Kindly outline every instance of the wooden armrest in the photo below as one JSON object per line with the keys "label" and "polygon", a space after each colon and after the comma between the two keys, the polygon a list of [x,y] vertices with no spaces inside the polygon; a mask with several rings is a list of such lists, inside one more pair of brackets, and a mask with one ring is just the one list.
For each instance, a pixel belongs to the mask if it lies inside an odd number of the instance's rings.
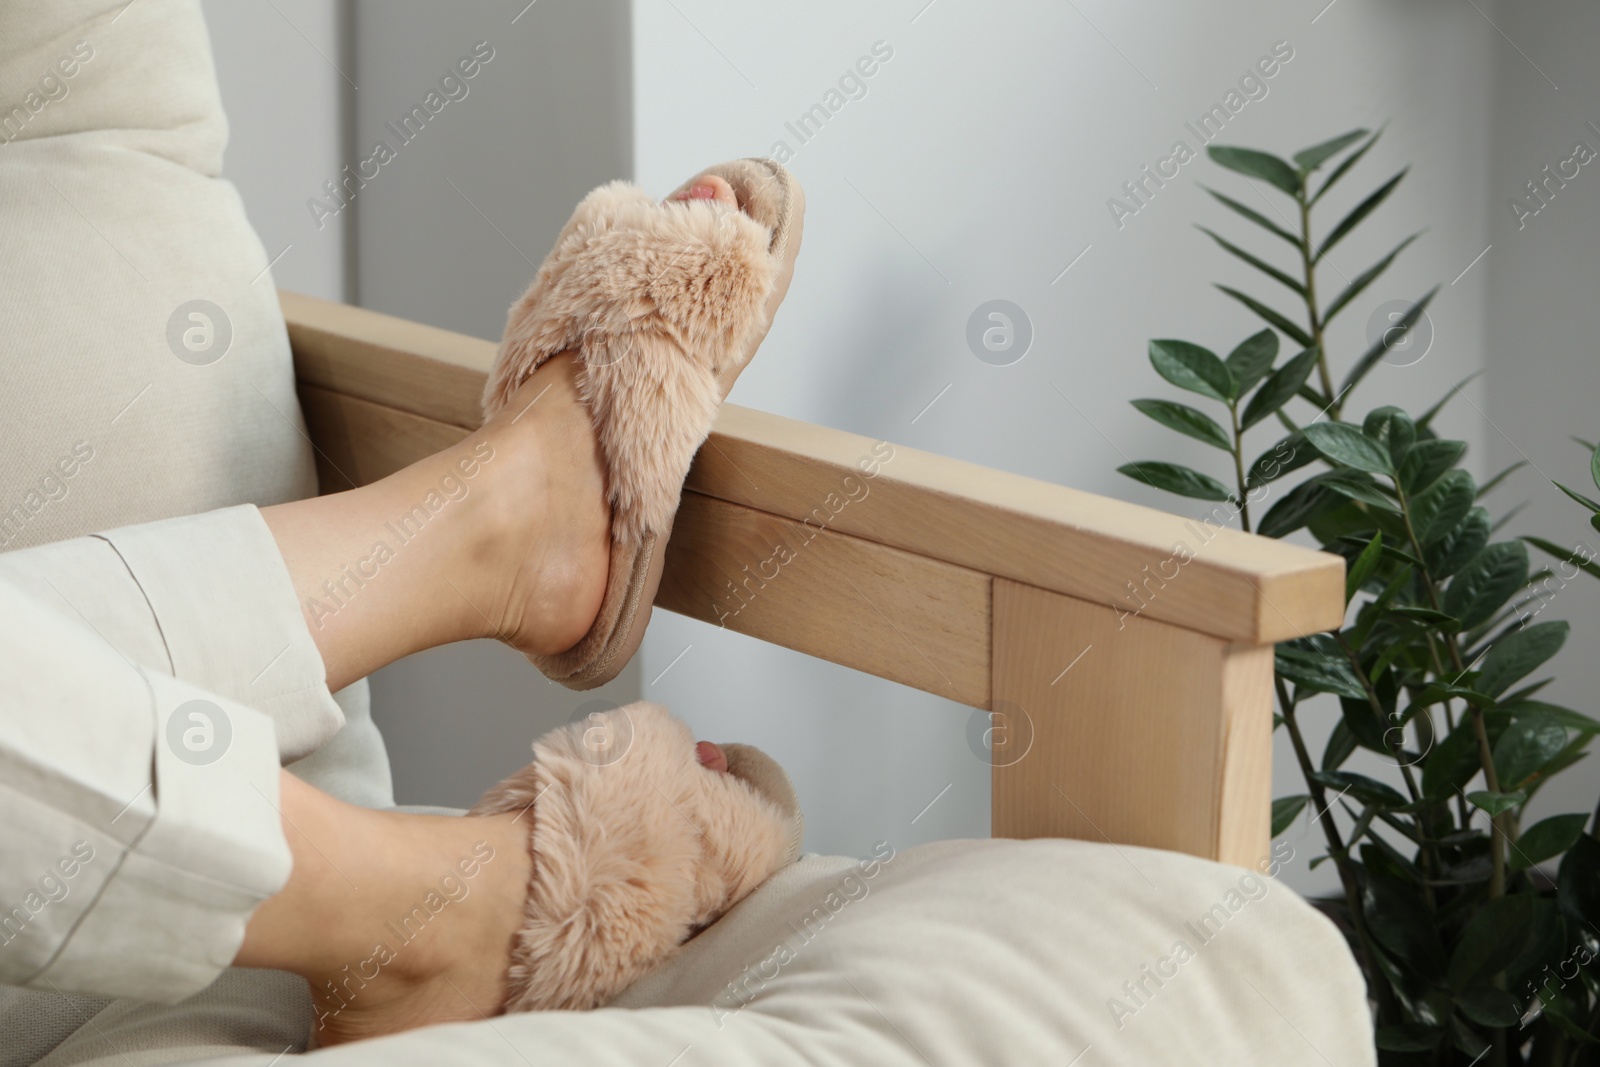
{"label": "wooden armrest", "polygon": [[[1270,769],[1272,642],[1340,626],[1344,614],[1342,559],[1227,528],[1228,515],[1196,520],[729,404],[692,466],[657,605],[994,712],[994,830],[1005,836],[1076,836],[1177,849],[1248,864],[1266,851]],[[459,439],[479,424],[479,399],[496,344],[285,291],[281,298],[324,493],[366,484]]]}

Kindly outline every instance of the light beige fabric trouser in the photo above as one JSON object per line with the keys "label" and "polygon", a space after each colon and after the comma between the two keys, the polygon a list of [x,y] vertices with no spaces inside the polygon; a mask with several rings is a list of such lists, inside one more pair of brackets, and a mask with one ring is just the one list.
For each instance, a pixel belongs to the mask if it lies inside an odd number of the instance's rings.
{"label": "light beige fabric trouser", "polygon": [[173,1003],[209,986],[233,959],[254,906],[285,884],[291,864],[277,806],[279,765],[317,749],[340,729],[345,717],[325,685],[324,667],[300,613],[288,574],[258,510],[247,506],[128,528],[0,555],[0,982],[40,990]]}

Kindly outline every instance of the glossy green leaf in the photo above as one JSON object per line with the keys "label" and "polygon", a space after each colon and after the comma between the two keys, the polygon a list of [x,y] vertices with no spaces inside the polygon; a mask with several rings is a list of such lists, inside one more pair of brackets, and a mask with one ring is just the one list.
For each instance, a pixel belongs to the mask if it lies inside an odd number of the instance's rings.
{"label": "glossy green leaf", "polygon": [[1493,746],[1493,757],[1502,790],[1522,790],[1539,771],[1565,748],[1568,738],[1566,728],[1548,716],[1526,715],[1517,718]]}
{"label": "glossy green leaf", "polygon": [[[1368,877],[1363,888],[1363,908],[1370,933],[1388,953],[1426,981],[1441,982],[1446,968],[1446,955],[1434,924],[1433,916],[1416,889],[1404,878],[1377,870],[1369,863]],[[1362,851],[1364,861],[1377,851],[1373,847],[1364,845]]]}
{"label": "glossy green leaf", "polygon": [[1330,732],[1320,764],[1320,769],[1324,771],[1337,771],[1356,750],[1358,746],[1358,740],[1342,718]]}
{"label": "glossy green leaf", "polygon": [[1365,696],[1355,697],[1345,694],[1340,697],[1340,718],[1339,723],[1355,742],[1360,746],[1388,757],[1391,753],[1389,730],[1392,724],[1375,713]]}
{"label": "glossy green leaf", "polygon": [[1148,352],[1150,361],[1161,376],[1177,387],[1226,403],[1235,396],[1235,384],[1225,364],[1210,350],[1181,340],[1161,339],[1149,341]]}
{"label": "glossy green leaf", "polygon": [[1281,643],[1276,646],[1275,664],[1278,675],[1304,690],[1332,693],[1364,700],[1366,694],[1347,660],[1340,656],[1335,656],[1303,639]]}
{"label": "glossy green leaf", "polygon": [[1525,686],[1500,698],[1500,706],[1516,704],[1529,699],[1550,684],[1554,679],[1549,677]]}
{"label": "glossy green leaf", "polygon": [[1481,507],[1473,507],[1455,528],[1431,545],[1427,551],[1429,572],[1438,580],[1452,576],[1487,545],[1491,536],[1491,526],[1487,511]]}
{"label": "glossy green leaf", "polygon": [[1270,329],[1264,329],[1242,341],[1223,361],[1229,370],[1240,396],[1245,395],[1270,371],[1279,351],[1280,344],[1276,333]]}
{"label": "glossy green leaf", "polygon": [[1582,813],[1551,816],[1543,820],[1522,832],[1507,856],[1509,867],[1514,871],[1528,868],[1560,855],[1568,850],[1582,834],[1589,816]]}
{"label": "glossy green leaf", "polygon": [[1381,532],[1374,534],[1372,539],[1348,567],[1346,578],[1346,604],[1350,602],[1368,579],[1382,557],[1383,541]]}
{"label": "glossy green leaf", "polygon": [[[1475,732],[1470,716],[1462,716],[1453,731],[1437,742],[1423,766],[1422,789],[1424,796],[1433,799],[1450,799],[1478,774],[1482,765]],[[1498,712],[1487,712],[1484,716],[1486,731],[1492,744],[1510,726],[1511,716]]]}
{"label": "glossy green leaf", "polygon": [[1322,422],[1310,424],[1301,431],[1323,457],[1332,462],[1370,473],[1387,473],[1392,469],[1387,450],[1365,436],[1360,429],[1345,423]]}
{"label": "glossy green leaf", "polygon": [[1302,171],[1310,172],[1354,142],[1368,135],[1369,131],[1365,129],[1357,129],[1296,153],[1293,158],[1295,163]]}
{"label": "glossy green leaf", "polygon": [[1383,127],[1379,128],[1364,144],[1341,162],[1322,184],[1310,201],[1311,205],[1317,203],[1344,175],[1348,173],[1375,144],[1383,132]]}
{"label": "glossy green leaf", "polygon": [[1212,189],[1201,186],[1214,198],[1234,212],[1272,233],[1291,244],[1298,247],[1300,240],[1295,234],[1278,225],[1242,203]]}
{"label": "glossy green leaf", "polygon": [[1249,177],[1266,181],[1291,196],[1297,195],[1301,187],[1299,175],[1291,165],[1276,156],[1257,150],[1228,146],[1213,145],[1207,148],[1209,157],[1219,165]]}
{"label": "glossy green leaf", "polygon": [[1569,634],[1570,626],[1566,621],[1552,621],[1534,625],[1515,631],[1496,641],[1482,661],[1476,688],[1485,693],[1497,697],[1508,690],[1510,686],[1529,674],[1556,654],[1564,644]]}
{"label": "glossy green leaf", "polygon": [[1157,461],[1145,461],[1126,464],[1117,468],[1119,472],[1157,488],[1180,495],[1203,500],[1224,501],[1230,498],[1229,491],[1217,480],[1201,473],[1180,465]]}
{"label": "glossy green leaf", "polygon": [[[1331,406],[1331,402],[1325,394],[1308,383],[1301,388],[1297,395],[1308,403],[1315,406],[1319,414],[1323,413]],[[1281,410],[1275,413],[1281,422],[1285,423],[1286,428],[1290,428],[1288,416]],[[1295,425],[1294,429],[1299,429]]]}
{"label": "glossy green leaf", "polygon": [[1411,500],[1413,530],[1424,549],[1440,541],[1458,527],[1474,505],[1476,486],[1470,474],[1463,469],[1454,469],[1447,472],[1425,491]]}
{"label": "glossy green leaf", "polygon": [[1362,431],[1367,437],[1385,447],[1388,451],[1394,464],[1398,465],[1417,438],[1417,428],[1409,414],[1399,407],[1387,405],[1372,410],[1362,422]]}
{"label": "glossy green leaf", "polygon": [[1159,399],[1136,399],[1131,402],[1135,408],[1155,421],[1173,430],[1222,450],[1231,452],[1232,444],[1229,433],[1207,415],[1188,405]]}
{"label": "glossy green leaf", "polygon": [[1529,894],[1517,894],[1488,901],[1478,908],[1463,930],[1452,952],[1446,979],[1453,990],[1465,990],[1500,973],[1517,957],[1534,932],[1536,897]]}
{"label": "glossy green leaf", "polygon": [[1249,488],[1265,485],[1319,458],[1314,450],[1296,430],[1278,442],[1255,460],[1246,469],[1246,483]]}
{"label": "glossy green leaf", "polygon": [[1460,630],[1460,621],[1443,612],[1412,605],[1404,605],[1389,609],[1392,615],[1408,619],[1445,632],[1454,633]]}
{"label": "glossy green leaf", "polygon": [[1405,168],[1377,189],[1347,214],[1330,232],[1314,255],[1313,261],[1318,262],[1389,196],[1407,174],[1409,168]]}
{"label": "glossy green leaf", "polygon": [[1278,798],[1271,803],[1271,836],[1276,837],[1282,834],[1295,820],[1311,798],[1304,794]]}
{"label": "glossy green leaf", "polygon": [[1519,542],[1498,542],[1487,546],[1476,556],[1450,581],[1443,594],[1441,607],[1449,614],[1461,620],[1465,628],[1470,629],[1490,619],[1527,581],[1529,566],[1526,548]]}
{"label": "glossy green leaf", "polygon": [[1569,848],[1559,868],[1558,881],[1558,899],[1562,912],[1570,919],[1593,929],[1600,926],[1600,841],[1584,834]]}
{"label": "glossy green leaf", "polygon": [[1573,567],[1600,579],[1600,564],[1592,559],[1580,559],[1575,548],[1567,548],[1542,538],[1525,535],[1522,539],[1538,548],[1560,561],[1561,565]]}
{"label": "glossy green leaf", "polygon": [[1592,478],[1598,490],[1600,487],[1600,445],[1597,445],[1594,449],[1591,456],[1591,472]]}
{"label": "glossy green leaf", "polygon": [[1481,790],[1468,793],[1467,798],[1472,805],[1494,817],[1514,808],[1527,800],[1525,792],[1517,791],[1508,793]]}
{"label": "glossy green leaf", "polygon": [[1483,1038],[1470,1028],[1457,1016],[1452,1014],[1447,1022],[1447,1029],[1454,1047],[1468,1059],[1470,1065],[1477,1065],[1489,1051],[1491,1046]]}
{"label": "glossy green leaf", "polygon": [[1340,507],[1345,499],[1321,485],[1313,478],[1298,485],[1277,500],[1258,523],[1256,532],[1262,536],[1282,537],[1299,529]]}
{"label": "glossy green leaf", "polygon": [[1558,489],[1593,513],[1600,514],[1600,503],[1582,494],[1557,481],[1556,485]]}
{"label": "glossy green leaf", "polygon": [[1401,807],[1407,804],[1407,798],[1390,786],[1367,776],[1346,771],[1317,771],[1312,776],[1313,780],[1325,787],[1340,793],[1346,793],[1366,803],[1386,807]]}
{"label": "glossy green leaf", "polygon": [[1210,229],[1202,226],[1196,227],[1209,236],[1225,251],[1288,288],[1303,299],[1306,292],[1304,285],[1295,278],[1242,248],[1228,241]]}
{"label": "glossy green leaf", "polygon": [[1369,474],[1347,468],[1341,468],[1320,474],[1316,480],[1320,484],[1338,494],[1390,513],[1399,514],[1399,508],[1395,501],[1385,494],[1378,484]]}
{"label": "glossy green leaf", "polygon": [[1508,976],[1512,982],[1511,988],[1526,988],[1516,980],[1521,976],[1531,978],[1534,973],[1540,972],[1547,961],[1560,955],[1566,946],[1565,927],[1558,904],[1553,896],[1540,895],[1535,901],[1533,933],[1522,954],[1507,967]]}
{"label": "glossy green leaf", "polygon": [[1324,310],[1322,320],[1325,325],[1384,272],[1401,252],[1421,234],[1410,235],[1382,259],[1352,280],[1334,299]]}
{"label": "glossy green leaf", "polygon": [[[1341,386],[1341,393],[1347,392],[1360,382],[1422,316],[1438,291],[1437,285],[1410,308],[1393,327],[1384,331],[1380,339],[1367,349],[1352,367]],[[1419,427],[1428,425],[1428,419],[1417,419]]]}
{"label": "glossy green leaf", "polygon": [[1456,465],[1464,455],[1467,447],[1465,442],[1453,440],[1432,439],[1417,442],[1407,451],[1399,466],[1399,478],[1408,495],[1414,496],[1427,490],[1441,476]]}
{"label": "glossy green leaf", "polygon": [[1489,985],[1482,985],[1456,993],[1454,1000],[1464,1016],[1479,1025],[1495,1028],[1515,1027],[1521,1015],[1515,1000],[1509,992]]}
{"label": "glossy green leaf", "polygon": [[[1316,367],[1319,351],[1315,346],[1307,348],[1287,361],[1270,375],[1249,400],[1241,417],[1241,427],[1246,430],[1276,412],[1293,397],[1306,382]],[[1302,434],[1297,439],[1303,443],[1304,438]]]}
{"label": "glossy green leaf", "polygon": [[1246,294],[1236,289],[1218,284],[1216,288],[1244,305],[1265,321],[1304,347],[1312,346],[1312,337],[1307,331],[1286,316]]}

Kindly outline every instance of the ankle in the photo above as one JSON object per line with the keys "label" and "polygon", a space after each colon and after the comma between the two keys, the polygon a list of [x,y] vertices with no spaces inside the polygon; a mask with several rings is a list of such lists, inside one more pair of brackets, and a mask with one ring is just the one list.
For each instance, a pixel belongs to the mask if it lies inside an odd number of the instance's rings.
{"label": "ankle", "polygon": [[359,872],[360,892],[348,893],[336,921],[346,956],[295,969],[311,984],[319,1043],[328,1043],[450,1018],[471,1019],[498,1013],[505,998],[505,976],[515,931],[521,924],[531,864],[527,842],[527,819],[514,816],[459,818],[380,813],[371,837],[376,864]]}
{"label": "ankle", "polygon": [[514,395],[509,405],[476,434],[496,457],[479,500],[488,546],[484,557],[497,561],[479,569],[489,583],[490,604],[485,636],[497,636],[528,654],[550,655],[573,647],[590,629],[604,593],[609,555],[610,515],[605,496],[605,475],[591,416],[579,393],[579,370],[575,358],[564,354],[547,361]]}

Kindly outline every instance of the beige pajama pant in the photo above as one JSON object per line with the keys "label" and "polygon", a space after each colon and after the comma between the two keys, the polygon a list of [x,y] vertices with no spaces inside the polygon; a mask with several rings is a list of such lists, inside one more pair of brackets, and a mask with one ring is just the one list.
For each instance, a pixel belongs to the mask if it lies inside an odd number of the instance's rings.
{"label": "beige pajama pant", "polygon": [[[292,865],[277,806],[279,767],[323,747],[345,724],[273,539],[255,507],[241,506],[0,554],[0,983],[26,989],[0,992],[0,1063],[26,1063],[61,1039],[60,1019],[80,1029],[107,1001],[80,998],[133,998],[147,1005],[176,1003],[212,985],[234,957],[253,908],[284,885]],[[282,1026],[284,1004],[307,1001],[301,980],[273,972],[230,972],[230,978],[256,976],[239,995],[239,1010],[260,1012],[264,1025]],[[57,999],[54,1027],[40,1022],[40,996]],[[305,1017],[303,1007],[287,1015],[302,1031]],[[211,995],[228,998],[227,980]]]}

